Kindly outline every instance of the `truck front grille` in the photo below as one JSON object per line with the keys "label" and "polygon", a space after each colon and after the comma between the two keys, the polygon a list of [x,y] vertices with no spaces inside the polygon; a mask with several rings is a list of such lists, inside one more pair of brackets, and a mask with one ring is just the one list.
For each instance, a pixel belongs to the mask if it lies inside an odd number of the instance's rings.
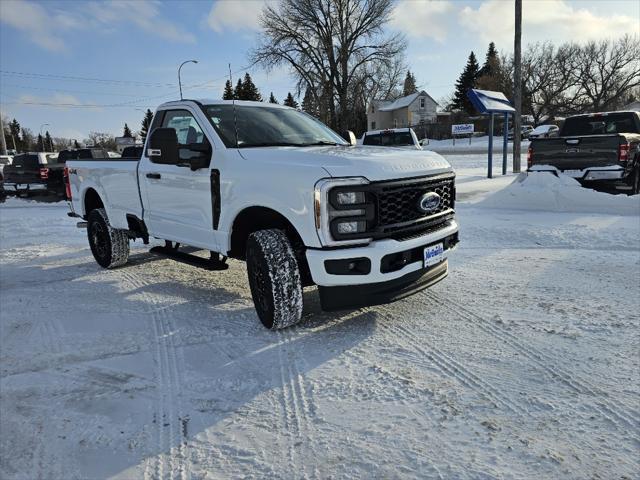
{"label": "truck front grille", "polygon": [[[413,236],[419,231],[427,233],[444,227],[452,215],[455,202],[454,175],[448,174],[434,177],[426,177],[389,182],[382,182],[372,185],[377,197],[376,237],[391,237],[401,239],[408,236]],[[419,208],[420,199],[424,194],[435,191],[440,197],[440,203],[436,209],[426,213]]]}

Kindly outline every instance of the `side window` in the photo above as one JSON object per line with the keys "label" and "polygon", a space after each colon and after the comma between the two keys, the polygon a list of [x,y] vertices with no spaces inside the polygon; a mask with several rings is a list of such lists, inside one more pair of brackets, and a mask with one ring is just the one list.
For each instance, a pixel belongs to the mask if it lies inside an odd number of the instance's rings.
{"label": "side window", "polygon": [[173,110],[166,112],[162,123],[162,127],[173,128],[176,130],[179,145],[200,144],[206,141],[204,134],[202,130],[191,113],[185,110]]}
{"label": "side window", "polygon": [[[190,112],[186,110],[169,110],[163,112],[162,120],[156,124],[154,117],[154,127],[172,128],[176,131],[179,147],[179,162],[188,160],[202,154],[189,149],[187,145],[200,144],[207,144],[209,143],[202,129]],[[160,116],[159,112],[155,116]]]}

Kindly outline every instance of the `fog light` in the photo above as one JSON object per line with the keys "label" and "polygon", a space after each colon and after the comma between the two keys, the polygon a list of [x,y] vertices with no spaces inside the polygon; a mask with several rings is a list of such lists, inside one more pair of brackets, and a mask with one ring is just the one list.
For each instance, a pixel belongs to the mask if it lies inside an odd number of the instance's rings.
{"label": "fog light", "polygon": [[344,221],[337,224],[337,232],[342,235],[360,233],[364,232],[366,228],[366,221]]}
{"label": "fog light", "polygon": [[365,196],[364,192],[338,192],[336,198],[337,203],[340,205],[352,205],[361,204],[365,202]]}

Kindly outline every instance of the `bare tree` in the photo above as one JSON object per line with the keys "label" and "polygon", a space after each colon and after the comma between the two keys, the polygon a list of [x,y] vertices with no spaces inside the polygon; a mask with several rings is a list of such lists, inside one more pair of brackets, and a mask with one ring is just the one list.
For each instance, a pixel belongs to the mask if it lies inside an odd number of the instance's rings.
{"label": "bare tree", "polygon": [[523,63],[524,109],[533,116],[536,124],[544,117],[552,117],[561,114],[571,113],[577,109],[576,103],[575,76],[572,70],[572,63],[574,58],[579,55],[579,47],[574,44],[564,44],[556,49],[549,41],[541,44],[535,44],[529,47],[525,53]]}
{"label": "bare tree", "polygon": [[640,85],[640,37],[627,35],[616,41],[606,40],[598,42],[590,42],[580,49],[578,54],[573,60],[572,67],[579,89],[577,99],[584,107],[597,111],[607,110],[618,106],[627,93]]}
{"label": "bare tree", "polygon": [[259,46],[250,53],[251,60],[269,70],[285,64],[291,68],[299,80],[299,87],[308,87],[317,97],[318,105],[326,105],[328,123],[334,128],[343,130],[348,127],[349,107],[354,100],[352,96],[358,89],[353,86],[367,77],[366,71],[373,72],[384,69],[391,70],[407,48],[403,35],[385,35],[383,28],[390,18],[393,7],[393,0],[281,0],[277,5],[269,4],[264,8],[261,18],[262,36]]}

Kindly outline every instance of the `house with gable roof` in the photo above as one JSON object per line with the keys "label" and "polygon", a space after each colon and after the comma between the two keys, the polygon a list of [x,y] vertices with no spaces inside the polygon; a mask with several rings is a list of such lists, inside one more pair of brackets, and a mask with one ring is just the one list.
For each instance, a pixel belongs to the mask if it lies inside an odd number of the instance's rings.
{"label": "house with gable roof", "polygon": [[367,124],[368,130],[376,130],[394,128],[410,127],[422,124],[433,123],[437,122],[437,111],[438,103],[424,90],[407,96],[399,98],[393,101],[385,100],[372,100],[367,111]]}

